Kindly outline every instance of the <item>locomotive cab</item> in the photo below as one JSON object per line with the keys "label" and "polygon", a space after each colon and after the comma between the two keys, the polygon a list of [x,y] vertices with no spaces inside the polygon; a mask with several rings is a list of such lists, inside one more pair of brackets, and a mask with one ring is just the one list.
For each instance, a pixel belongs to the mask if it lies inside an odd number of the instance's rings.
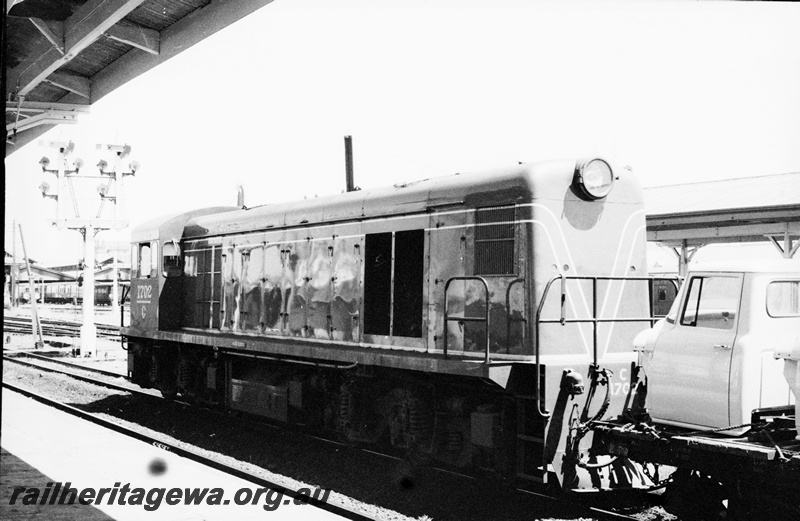
{"label": "locomotive cab", "polygon": [[214,214],[235,209],[228,207],[214,207],[157,219],[139,226],[132,233],[131,261],[130,328],[146,336],[154,331],[174,329],[181,323],[175,318],[180,315],[182,268],[181,245],[184,227],[190,219],[199,215]]}

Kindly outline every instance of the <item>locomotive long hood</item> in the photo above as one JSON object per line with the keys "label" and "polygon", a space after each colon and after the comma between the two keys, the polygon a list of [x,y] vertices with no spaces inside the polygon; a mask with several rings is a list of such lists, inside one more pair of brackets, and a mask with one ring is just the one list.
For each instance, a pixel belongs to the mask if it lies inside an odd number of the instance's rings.
{"label": "locomotive long hood", "polygon": [[[217,215],[198,216],[188,222],[184,231],[184,238],[237,234],[258,230],[340,222],[416,213],[454,206],[489,206],[540,199],[564,200],[564,187],[571,184],[575,160],[558,160],[532,164],[521,164],[514,167],[464,174],[458,174],[386,187],[289,202],[273,204]],[[608,200],[613,200],[616,195],[612,192]]]}

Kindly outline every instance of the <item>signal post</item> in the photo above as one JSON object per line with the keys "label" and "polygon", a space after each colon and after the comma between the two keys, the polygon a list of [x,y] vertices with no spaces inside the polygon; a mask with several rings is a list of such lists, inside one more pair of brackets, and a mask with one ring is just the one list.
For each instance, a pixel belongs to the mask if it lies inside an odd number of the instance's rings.
{"label": "signal post", "polygon": [[[60,230],[67,229],[79,231],[82,235],[84,244],[82,321],[81,332],[81,354],[85,357],[96,357],[96,331],[94,307],[95,285],[95,237],[98,232],[112,229],[119,230],[129,225],[121,211],[123,188],[126,177],[135,174],[140,165],[134,161],[125,161],[131,150],[130,145],[97,145],[97,150],[114,154],[113,167],[108,171],[108,162],[102,159],[97,165],[100,175],[81,175],[80,170],[84,162],[77,158],[70,166],[67,158],[74,148],[74,143],[50,142],[49,146],[59,150],[56,168],[48,168],[50,161],[46,156],[39,161],[43,172],[55,174],[57,178],[57,192],[53,194],[49,193],[50,186],[45,181],[40,187],[43,197],[56,199],[56,220],[52,223]],[[95,216],[81,217],[81,213],[87,214],[86,209],[82,209],[76,194],[75,179],[85,180],[100,179],[106,182],[98,185],[96,191],[100,198],[98,210]],[[111,218],[103,218],[105,203],[107,199],[111,204]],[[67,201],[72,200],[72,215],[67,216]]]}

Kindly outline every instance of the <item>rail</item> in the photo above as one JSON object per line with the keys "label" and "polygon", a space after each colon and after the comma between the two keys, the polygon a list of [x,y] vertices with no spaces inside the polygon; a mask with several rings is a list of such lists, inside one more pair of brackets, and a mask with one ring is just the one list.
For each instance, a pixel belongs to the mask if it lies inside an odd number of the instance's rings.
{"label": "rail", "polygon": [[[643,276],[633,277],[611,276],[568,276],[561,274],[553,277],[548,281],[542,294],[535,316],[535,345],[534,343],[536,372],[535,397],[539,413],[544,417],[550,417],[550,412],[546,409],[542,410],[541,397],[541,383],[539,375],[541,370],[540,325],[557,323],[563,325],[574,323],[592,323],[592,351],[593,363],[597,366],[597,340],[598,324],[603,323],[634,322],[648,322],[652,327],[659,318],[653,315],[653,302],[652,298],[655,280],[665,280],[670,282],[678,289],[678,279],[670,277],[655,277]],[[597,318],[597,281],[647,281],[649,293],[649,317]],[[568,280],[581,280],[592,281],[592,318],[566,318],[566,285]],[[556,319],[542,319],[541,316],[551,288],[556,281],[560,281],[560,317]]]}
{"label": "rail", "polygon": [[12,352],[14,351],[7,351],[3,353],[3,360],[9,360],[18,361],[17,358],[28,358],[45,362],[55,364],[73,369],[115,378],[128,378],[127,375],[118,372],[102,370],[97,368],[65,361],[55,357],[50,357],[26,351]]}
{"label": "rail", "polygon": [[[80,333],[81,323],[71,321],[42,318],[41,322],[44,336],[77,337]],[[18,316],[3,316],[3,328],[4,332],[20,333],[30,333],[32,329],[32,320],[30,317]],[[106,324],[96,323],[97,333],[98,337],[118,338],[120,333],[120,327]]]}
{"label": "rail", "polygon": [[[485,322],[485,335],[486,341],[484,363],[490,363],[490,340],[489,336],[490,326],[490,314],[489,291],[488,284],[483,277],[471,276],[458,276],[449,278],[445,284],[444,299],[444,334],[443,338],[444,342],[444,357],[448,358],[448,342],[449,338],[448,331],[448,322],[453,321],[458,321],[459,323],[468,322]],[[465,316],[451,317],[449,314],[449,307],[448,290],[451,283],[458,280],[469,281],[477,281],[482,283],[484,289],[485,299],[485,317],[469,317]]]}

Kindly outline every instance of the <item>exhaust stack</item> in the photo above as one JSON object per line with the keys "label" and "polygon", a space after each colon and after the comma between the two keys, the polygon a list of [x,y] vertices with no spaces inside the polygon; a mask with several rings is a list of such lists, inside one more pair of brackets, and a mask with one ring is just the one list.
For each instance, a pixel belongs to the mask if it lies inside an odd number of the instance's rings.
{"label": "exhaust stack", "polygon": [[360,189],[354,185],[353,160],[352,145],[352,136],[347,135],[344,137],[345,147],[345,155],[346,177],[346,191],[349,192]]}

